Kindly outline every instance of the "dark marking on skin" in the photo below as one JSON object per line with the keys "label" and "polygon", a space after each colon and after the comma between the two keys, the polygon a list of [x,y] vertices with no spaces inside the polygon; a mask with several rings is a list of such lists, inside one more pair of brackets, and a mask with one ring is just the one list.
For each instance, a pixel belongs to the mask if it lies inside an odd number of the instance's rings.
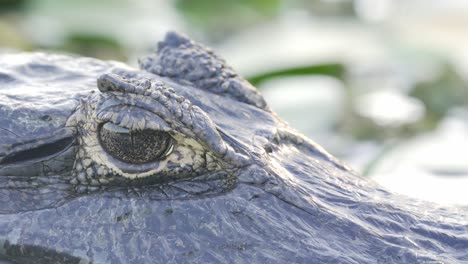
{"label": "dark marking on skin", "polygon": [[10,130],[9,130],[5,128],[1,128],[0,126],[0,130],[7,131],[5,132],[10,133],[16,136],[17,137],[19,137],[19,135]]}

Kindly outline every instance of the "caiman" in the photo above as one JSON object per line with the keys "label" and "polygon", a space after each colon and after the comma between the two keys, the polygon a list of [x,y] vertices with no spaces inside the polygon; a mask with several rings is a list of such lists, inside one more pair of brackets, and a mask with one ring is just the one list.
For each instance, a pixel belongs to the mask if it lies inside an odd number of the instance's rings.
{"label": "caiman", "polygon": [[259,92],[211,50],[180,34],[171,32],[159,43],[156,51],[140,59],[138,69],[119,62],[43,53],[0,54],[0,263],[323,263],[468,263],[468,209],[443,207],[393,194],[352,170],[315,143],[290,127],[273,112]]}

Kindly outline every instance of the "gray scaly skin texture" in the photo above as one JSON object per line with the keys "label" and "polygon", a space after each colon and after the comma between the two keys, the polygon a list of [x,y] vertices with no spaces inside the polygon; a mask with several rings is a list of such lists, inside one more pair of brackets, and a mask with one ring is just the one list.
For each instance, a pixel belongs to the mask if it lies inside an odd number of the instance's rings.
{"label": "gray scaly skin texture", "polygon": [[313,142],[291,129],[271,111],[260,94],[211,51],[179,34],[169,33],[156,52],[140,60],[140,70],[115,62],[40,53],[0,55],[0,262],[5,263],[459,263],[468,262],[468,212],[461,208],[444,208],[392,194],[350,170]]}

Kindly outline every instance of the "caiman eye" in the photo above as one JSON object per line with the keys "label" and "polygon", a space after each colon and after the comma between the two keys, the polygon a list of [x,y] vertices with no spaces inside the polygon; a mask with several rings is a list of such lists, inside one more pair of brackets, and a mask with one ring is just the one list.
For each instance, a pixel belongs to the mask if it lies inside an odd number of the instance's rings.
{"label": "caiman eye", "polygon": [[126,128],[107,122],[99,128],[99,136],[100,142],[105,151],[115,158],[125,162],[139,164],[146,163],[163,159],[171,153],[173,148],[173,141],[171,136],[166,132],[147,129],[139,131],[132,131]]}

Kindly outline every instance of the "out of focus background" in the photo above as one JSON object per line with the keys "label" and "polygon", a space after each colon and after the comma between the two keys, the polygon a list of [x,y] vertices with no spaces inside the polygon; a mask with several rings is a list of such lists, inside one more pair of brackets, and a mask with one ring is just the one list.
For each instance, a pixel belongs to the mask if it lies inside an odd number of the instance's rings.
{"label": "out of focus background", "polygon": [[212,47],[264,94],[271,107],[293,126],[316,141],[337,157],[345,161],[366,177],[372,178],[391,191],[445,205],[468,205],[468,1],[462,0],[200,0],[99,0],[0,0],[0,52],[47,50],[124,61],[136,66],[136,58],[153,48],[167,30],[178,30]]}

